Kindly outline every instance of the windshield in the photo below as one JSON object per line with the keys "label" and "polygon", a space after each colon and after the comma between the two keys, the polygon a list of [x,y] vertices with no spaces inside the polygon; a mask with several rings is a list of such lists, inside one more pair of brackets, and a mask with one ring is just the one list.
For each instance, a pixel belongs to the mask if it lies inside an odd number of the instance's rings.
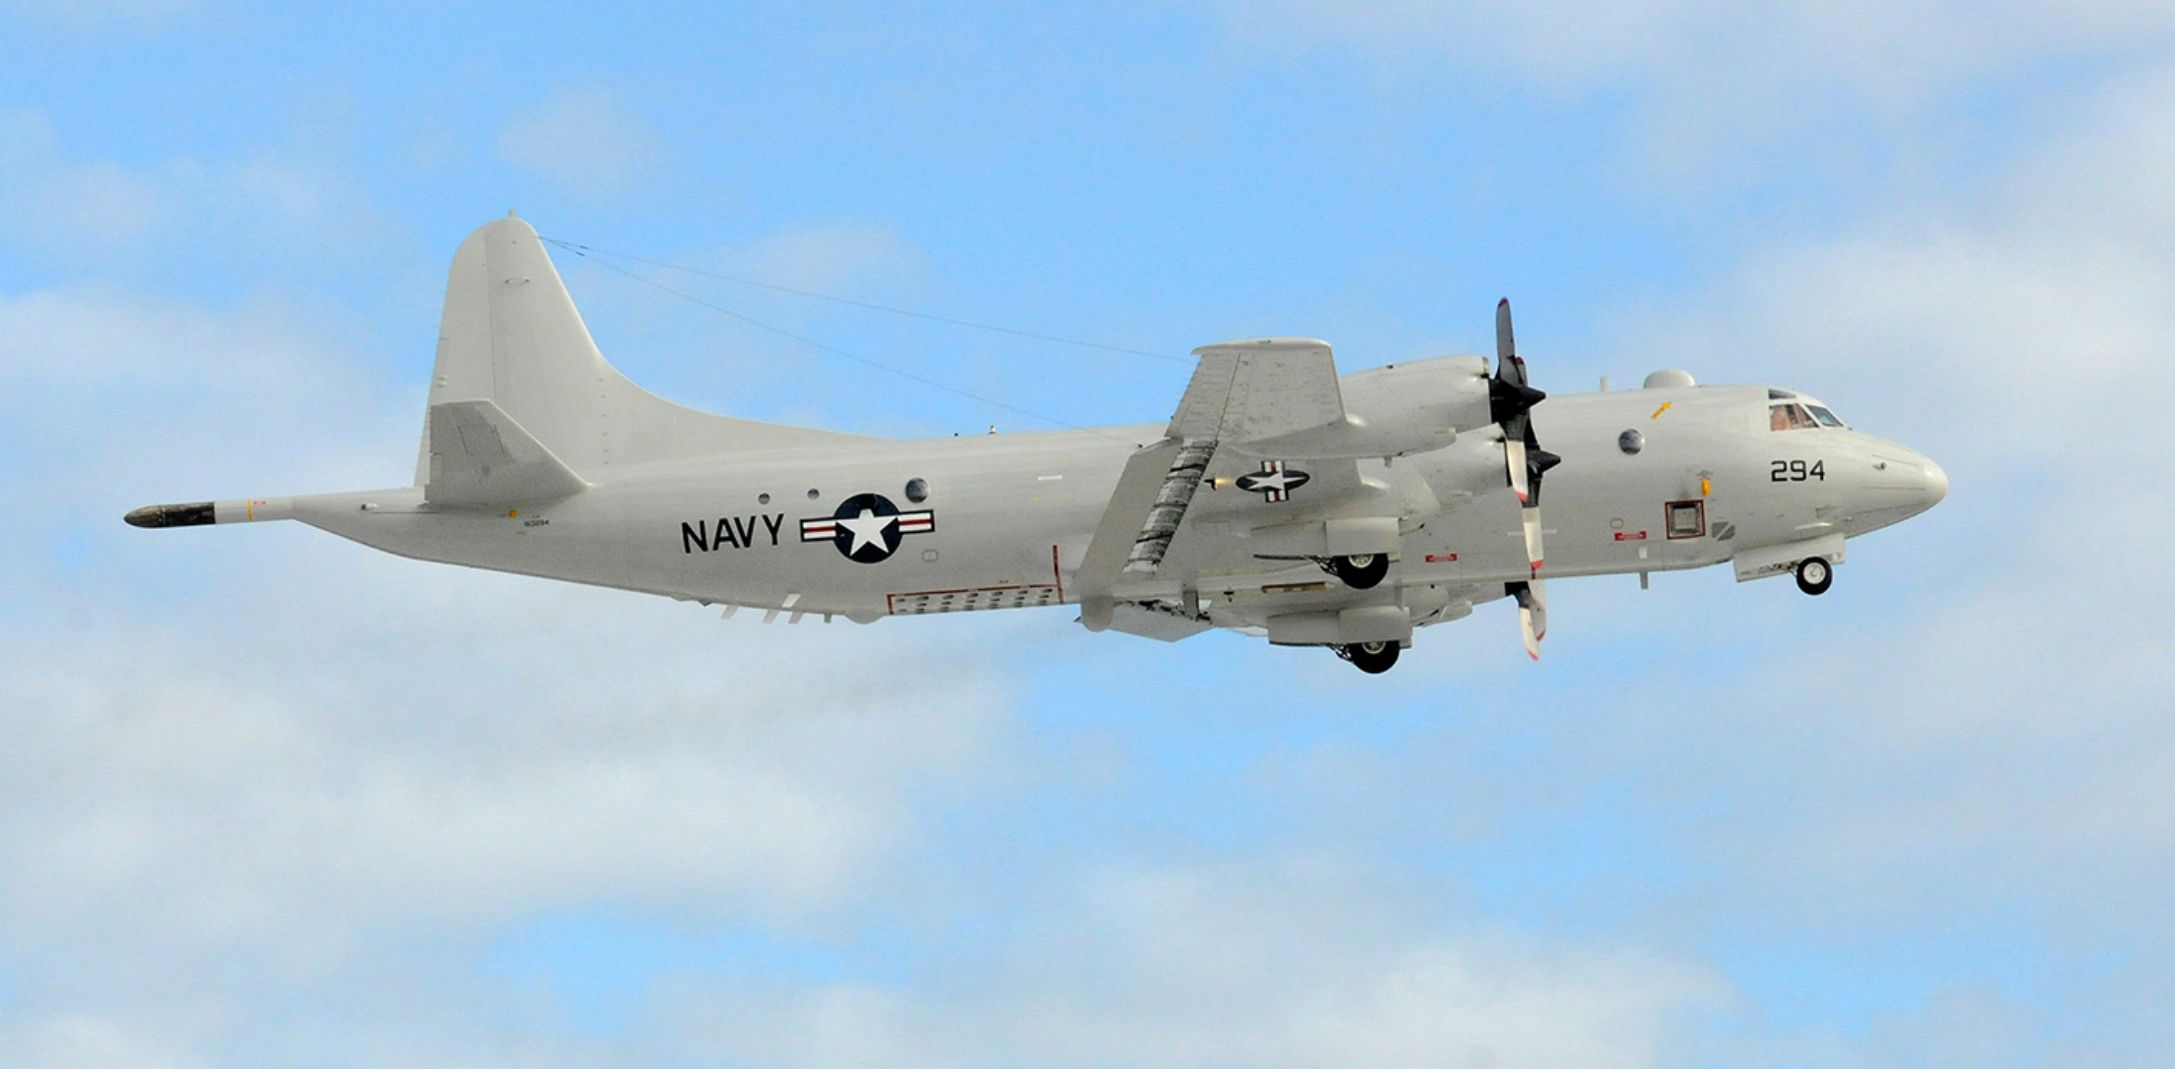
{"label": "windshield", "polygon": [[1809,404],[1807,407],[1812,416],[1823,426],[1841,428],[1846,425],[1833,413],[1827,408],[1817,404]]}
{"label": "windshield", "polygon": [[1776,431],[1817,428],[1818,424],[1806,411],[1803,406],[1796,404],[1779,404],[1770,406],[1770,429]]}

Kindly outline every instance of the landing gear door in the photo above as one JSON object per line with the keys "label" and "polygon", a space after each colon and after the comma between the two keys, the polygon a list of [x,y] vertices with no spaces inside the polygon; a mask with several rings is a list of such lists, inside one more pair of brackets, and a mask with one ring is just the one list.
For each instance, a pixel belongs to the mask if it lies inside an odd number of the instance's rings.
{"label": "landing gear door", "polygon": [[1741,582],[1790,573],[1801,560],[1818,556],[1831,564],[1842,564],[1845,558],[1844,534],[1836,532],[1809,539],[1739,551],[1732,558],[1736,581]]}

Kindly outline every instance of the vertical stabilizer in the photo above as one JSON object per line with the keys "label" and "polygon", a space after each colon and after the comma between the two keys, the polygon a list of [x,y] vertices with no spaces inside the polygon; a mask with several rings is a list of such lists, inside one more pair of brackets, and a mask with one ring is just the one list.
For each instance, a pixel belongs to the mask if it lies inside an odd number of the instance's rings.
{"label": "vertical stabilizer", "polygon": [[[671,404],[635,386],[602,358],[534,229],[511,214],[475,230],[459,247],[451,267],[428,406],[487,401],[563,466],[591,483],[608,477],[614,469],[656,461],[851,441],[853,435],[720,417]],[[416,483],[430,485],[434,452],[440,452],[439,471],[446,470],[445,450],[434,450],[432,420],[426,420]]]}

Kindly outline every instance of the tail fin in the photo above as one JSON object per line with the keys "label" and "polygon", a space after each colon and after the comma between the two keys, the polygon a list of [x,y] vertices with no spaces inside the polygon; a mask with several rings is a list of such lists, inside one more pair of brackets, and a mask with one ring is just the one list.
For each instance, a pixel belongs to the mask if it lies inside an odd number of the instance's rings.
{"label": "tail fin", "polygon": [[600,355],[534,229],[512,214],[475,230],[458,248],[450,273],[416,481],[432,499],[474,505],[518,500],[507,493],[571,492],[629,465],[679,458],[854,441],[851,435],[720,417],[678,406],[639,389]]}

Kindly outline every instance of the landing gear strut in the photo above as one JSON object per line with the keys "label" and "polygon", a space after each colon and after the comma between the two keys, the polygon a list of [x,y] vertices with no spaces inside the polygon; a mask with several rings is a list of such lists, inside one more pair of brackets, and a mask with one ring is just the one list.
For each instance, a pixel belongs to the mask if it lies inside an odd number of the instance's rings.
{"label": "landing gear strut", "polygon": [[1358,643],[1335,647],[1337,654],[1368,674],[1379,674],[1387,671],[1397,662],[1400,652],[1400,645],[1395,642],[1374,642],[1370,643]]}
{"label": "landing gear strut", "polygon": [[1327,570],[1349,588],[1359,590],[1370,589],[1377,585],[1386,577],[1389,565],[1389,557],[1384,553],[1330,557],[1325,566]]}
{"label": "landing gear strut", "polygon": [[1796,583],[1801,591],[1808,595],[1819,595],[1827,591],[1833,583],[1832,566],[1825,558],[1815,556],[1806,558],[1797,564],[1795,571]]}

